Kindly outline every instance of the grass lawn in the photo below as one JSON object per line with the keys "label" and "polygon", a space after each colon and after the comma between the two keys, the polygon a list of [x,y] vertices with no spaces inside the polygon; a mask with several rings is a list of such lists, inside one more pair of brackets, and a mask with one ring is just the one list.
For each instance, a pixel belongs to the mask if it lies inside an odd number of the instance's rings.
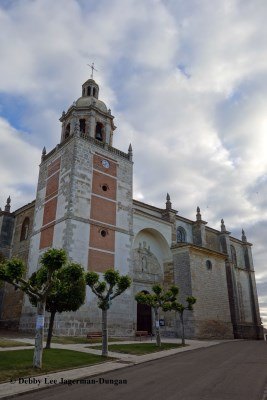
{"label": "grass lawn", "polygon": [[26,343],[25,343],[13,340],[4,339],[0,338],[0,346],[1,348],[12,347],[25,346],[29,346],[32,344]]}
{"label": "grass lawn", "polygon": [[[141,355],[170,349],[175,348],[184,347],[180,344],[172,343],[161,343],[161,347],[157,347],[155,343],[142,343],[138,342],[140,343],[128,344],[117,344],[109,345],[108,347],[109,351],[114,351],[114,352],[131,354],[136,355]],[[94,349],[101,349],[101,346],[94,346]]]}
{"label": "grass lawn", "polygon": [[107,358],[101,356],[68,350],[54,349],[44,350],[43,355],[43,365],[42,370],[37,370],[32,368],[33,354],[33,349],[26,349],[22,350],[6,351],[1,351],[0,356],[0,382],[6,381],[12,378],[15,378],[29,376],[34,376],[53,371],[58,371],[66,369],[70,369],[83,366],[87,366],[102,362],[107,360]]}
{"label": "grass lawn", "polygon": [[[52,343],[63,344],[87,344],[102,343],[102,338],[87,339],[86,337],[70,336],[53,336],[52,339]],[[109,338],[110,343],[111,342],[123,340],[124,339],[116,338]]]}

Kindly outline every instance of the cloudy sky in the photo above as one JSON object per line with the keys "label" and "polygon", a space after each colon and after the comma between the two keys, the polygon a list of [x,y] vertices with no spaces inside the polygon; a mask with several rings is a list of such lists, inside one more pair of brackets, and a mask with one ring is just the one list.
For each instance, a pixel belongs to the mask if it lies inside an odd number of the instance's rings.
{"label": "cloudy sky", "polygon": [[81,84],[90,77],[89,63],[94,62],[97,70],[94,77],[100,86],[100,98],[111,108],[117,127],[113,146],[126,152],[131,141],[134,153],[134,198],[164,208],[166,193],[170,193],[173,206],[183,216],[194,220],[197,205],[201,208],[202,217],[214,228],[220,229],[220,219],[224,218],[226,228],[239,238],[243,227],[249,241],[254,243],[253,250],[262,318],[267,326],[267,271],[266,267],[267,189],[267,4],[265,0],[128,0],[0,0],[0,183],[0,206],[4,207],[7,196],[11,196],[13,210],[34,199],[41,152],[44,145],[49,152],[60,140],[59,116],[81,95]]}

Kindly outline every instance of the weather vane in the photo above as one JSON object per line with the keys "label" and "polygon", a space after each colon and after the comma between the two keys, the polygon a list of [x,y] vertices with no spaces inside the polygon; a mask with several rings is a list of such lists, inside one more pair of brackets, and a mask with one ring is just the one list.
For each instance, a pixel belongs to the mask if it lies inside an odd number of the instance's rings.
{"label": "weather vane", "polygon": [[95,67],[94,66],[94,62],[91,64],[93,65],[87,64],[92,70],[91,77],[92,80],[93,78],[93,72],[96,71],[97,71]]}

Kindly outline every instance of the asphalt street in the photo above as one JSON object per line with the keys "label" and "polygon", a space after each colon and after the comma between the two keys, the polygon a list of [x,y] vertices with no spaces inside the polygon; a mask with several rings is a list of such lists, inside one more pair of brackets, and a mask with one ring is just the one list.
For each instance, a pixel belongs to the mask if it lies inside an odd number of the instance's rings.
{"label": "asphalt street", "polygon": [[51,382],[50,388],[14,397],[23,400],[40,400],[44,399],[55,400],[96,400],[100,399],[107,400],[116,400],[120,399],[133,400],[145,400],[149,399],[158,400],[263,400],[263,393],[267,383],[267,343],[263,341],[231,341],[207,348],[200,349],[178,354],[161,359],[110,372],[72,383],[64,381],[64,371],[61,378],[64,384],[55,384],[59,382]]}

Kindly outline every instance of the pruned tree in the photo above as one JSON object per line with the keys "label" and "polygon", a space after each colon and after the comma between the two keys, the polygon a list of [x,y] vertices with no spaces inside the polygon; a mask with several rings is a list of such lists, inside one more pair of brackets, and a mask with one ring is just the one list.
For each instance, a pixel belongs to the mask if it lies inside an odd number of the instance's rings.
{"label": "pruned tree", "polygon": [[148,293],[140,292],[135,295],[135,298],[138,303],[149,305],[154,310],[155,320],[156,344],[159,348],[161,345],[160,327],[159,322],[159,310],[168,311],[170,307],[170,304],[175,302],[179,291],[178,287],[173,285],[166,291],[164,291],[161,285],[157,284],[152,286],[153,294]]}
{"label": "pruned tree", "polygon": [[177,312],[178,312],[181,324],[182,330],[182,345],[185,345],[185,339],[184,320],[184,310],[193,311],[193,306],[196,302],[196,298],[192,296],[189,296],[186,298],[187,306],[183,305],[183,304],[176,301],[171,302],[165,305],[165,311],[169,311],[173,310]]}
{"label": "pruned tree", "polygon": [[102,311],[102,356],[108,356],[108,334],[107,313],[111,305],[111,301],[116,297],[120,295],[131,286],[131,280],[129,276],[121,276],[119,272],[112,269],[108,269],[103,275],[104,281],[99,281],[99,275],[95,272],[88,272],[86,275],[86,284],[90,287],[93,292],[98,298],[98,306]]}
{"label": "pruned tree", "polygon": [[40,369],[42,366],[43,340],[44,332],[44,319],[46,299],[48,294],[52,287],[56,271],[60,269],[65,264],[67,257],[64,250],[50,249],[42,255],[40,262],[41,264],[40,272],[37,271],[35,279],[36,284],[31,284],[30,279],[25,279],[26,267],[22,260],[13,258],[15,259],[8,260],[0,265],[0,280],[7,282],[14,286],[16,290],[19,289],[28,295],[36,299],[37,307],[36,325],[35,346],[33,360],[33,367]]}
{"label": "pruned tree", "polygon": [[6,258],[2,252],[0,250],[0,264],[4,262],[6,259]]}
{"label": "pruned tree", "polygon": [[[81,265],[76,263],[70,263],[60,269],[61,270],[56,271],[51,289],[47,295],[46,304],[46,311],[51,313],[49,322],[49,326],[47,336],[46,349],[50,349],[54,322],[56,313],[75,311],[79,309],[82,304],[84,304],[86,293],[86,285],[84,271]],[[31,284],[40,286],[46,278],[46,270],[42,271],[43,267],[38,272],[33,274],[30,279]],[[30,296],[30,301],[35,307],[37,304],[36,298]],[[40,280],[41,276],[43,277],[41,283]],[[38,273],[39,275],[39,284],[38,281]]]}

